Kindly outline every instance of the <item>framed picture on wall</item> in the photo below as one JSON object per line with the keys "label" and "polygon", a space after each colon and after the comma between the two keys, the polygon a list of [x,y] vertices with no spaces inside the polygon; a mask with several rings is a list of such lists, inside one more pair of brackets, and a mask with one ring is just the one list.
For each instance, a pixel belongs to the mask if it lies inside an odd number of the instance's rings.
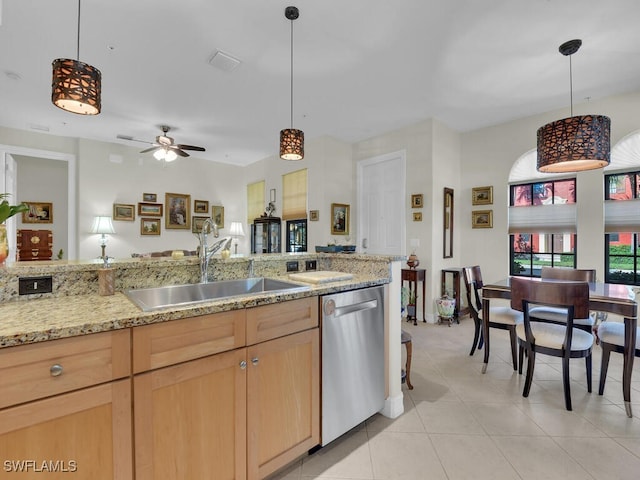
{"label": "framed picture on wall", "polygon": [[53,210],[52,203],[46,202],[24,202],[29,207],[28,211],[22,212],[22,223],[37,223],[44,224],[53,223]]}
{"label": "framed picture on wall", "polygon": [[138,202],[138,215],[143,216],[161,217],[163,214],[163,205],[156,203],[150,203]]}
{"label": "framed picture on wall", "polygon": [[492,210],[483,210],[481,211],[472,211],[472,228],[493,228],[493,219]]}
{"label": "framed picture on wall", "polygon": [[212,206],[211,210],[212,216],[212,218],[217,227],[221,229],[224,228],[224,207],[222,206]]}
{"label": "framed picture on wall", "polygon": [[134,221],[135,217],[135,206],[132,204],[126,204],[115,203],[113,206],[113,220],[124,221]]}
{"label": "framed picture on wall", "polygon": [[157,195],[154,193],[143,193],[143,202],[149,202],[153,203],[157,202]]}
{"label": "framed picture on wall", "polygon": [[141,229],[140,231],[141,235],[161,235],[161,220],[157,218],[140,218],[141,225]]}
{"label": "framed picture on wall", "polygon": [[191,218],[190,214],[191,196],[187,194],[169,193],[165,193],[165,209],[167,213],[165,217],[165,228],[170,229],[181,229],[190,230],[191,226]]}
{"label": "framed picture on wall", "polygon": [[411,207],[414,208],[422,208],[423,206],[423,194],[412,194],[411,197]]}
{"label": "framed picture on wall", "polygon": [[349,212],[350,206],[346,204],[331,203],[331,235],[349,235]]}
{"label": "framed picture on wall", "polygon": [[200,200],[194,200],[194,212],[192,213],[201,214],[208,214],[209,208],[209,203],[208,201]]}
{"label": "framed picture on wall", "polygon": [[210,217],[202,216],[193,216],[192,219],[192,232],[195,233],[199,233],[202,231],[202,227],[205,220]]}
{"label": "framed picture on wall", "polygon": [[319,210],[310,210],[309,214],[310,216],[310,221],[318,221],[319,219]]}
{"label": "framed picture on wall", "polygon": [[489,205],[493,203],[493,186],[485,186],[483,187],[478,187],[472,188],[472,205]]}

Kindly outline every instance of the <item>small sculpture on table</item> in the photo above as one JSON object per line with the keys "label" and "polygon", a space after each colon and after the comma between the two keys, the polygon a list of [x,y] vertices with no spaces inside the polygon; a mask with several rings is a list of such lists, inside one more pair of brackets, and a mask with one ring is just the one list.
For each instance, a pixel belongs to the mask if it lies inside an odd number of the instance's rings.
{"label": "small sculpture on table", "polygon": [[419,259],[415,253],[411,253],[413,254],[410,254],[407,261],[407,265],[408,265],[410,269],[415,269],[420,263]]}

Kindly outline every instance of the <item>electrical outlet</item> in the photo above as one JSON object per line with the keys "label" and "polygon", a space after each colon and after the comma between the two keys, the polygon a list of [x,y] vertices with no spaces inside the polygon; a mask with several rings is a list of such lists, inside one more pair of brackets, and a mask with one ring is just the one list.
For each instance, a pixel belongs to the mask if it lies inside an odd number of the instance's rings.
{"label": "electrical outlet", "polygon": [[299,271],[299,262],[297,261],[290,261],[286,262],[286,271],[289,272],[295,272]]}
{"label": "electrical outlet", "polygon": [[46,293],[52,293],[52,276],[42,276],[40,277],[27,277],[19,278],[19,295],[26,295]]}
{"label": "electrical outlet", "polygon": [[316,260],[307,260],[305,264],[305,270],[309,271],[310,270],[312,271],[317,270],[317,264]]}

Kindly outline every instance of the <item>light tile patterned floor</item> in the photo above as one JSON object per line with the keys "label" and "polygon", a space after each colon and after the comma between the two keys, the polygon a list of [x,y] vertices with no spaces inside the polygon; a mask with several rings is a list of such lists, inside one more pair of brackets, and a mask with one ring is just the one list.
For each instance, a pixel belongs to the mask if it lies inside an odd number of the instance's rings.
{"label": "light tile patterned floor", "polygon": [[345,480],[446,479],[452,480],[511,479],[640,479],[640,359],[636,359],[632,395],[634,419],[626,418],[621,387],[622,355],[612,354],[604,396],[597,395],[601,357],[599,345],[594,348],[593,394],[586,391],[584,359],[571,360],[573,412],[565,411],[559,359],[538,355],[530,397],[522,398],[523,377],[512,371],[507,332],[491,329],[492,351],[487,374],[481,374],[483,351],[468,356],[473,332],[472,321],[465,317],[460,325],[402,324],[413,336],[412,392],[403,385],[405,414],[393,420],[377,415],[314,454],[303,458],[270,478],[274,480],[298,480],[321,479]]}

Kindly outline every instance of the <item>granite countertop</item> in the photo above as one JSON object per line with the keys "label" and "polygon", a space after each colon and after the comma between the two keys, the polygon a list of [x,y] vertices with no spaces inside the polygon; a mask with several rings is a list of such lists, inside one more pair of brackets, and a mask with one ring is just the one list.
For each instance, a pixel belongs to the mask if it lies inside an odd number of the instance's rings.
{"label": "granite countertop", "polygon": [[128,299],[124,294],[119,292],[112,296],[102,296],[91,294],[41,299],[23,302],[10,302],[0,303],[0,348],[113,330],[244,308],[321,295],[388,283],[390,279],[367,275],[355,275],[352,279],[343,281],[313,285],[309,285],[310,289],[302,292],[290,293],[263,293],[219,300],[188,306],[162,309],[151,312],[143,312]]}

